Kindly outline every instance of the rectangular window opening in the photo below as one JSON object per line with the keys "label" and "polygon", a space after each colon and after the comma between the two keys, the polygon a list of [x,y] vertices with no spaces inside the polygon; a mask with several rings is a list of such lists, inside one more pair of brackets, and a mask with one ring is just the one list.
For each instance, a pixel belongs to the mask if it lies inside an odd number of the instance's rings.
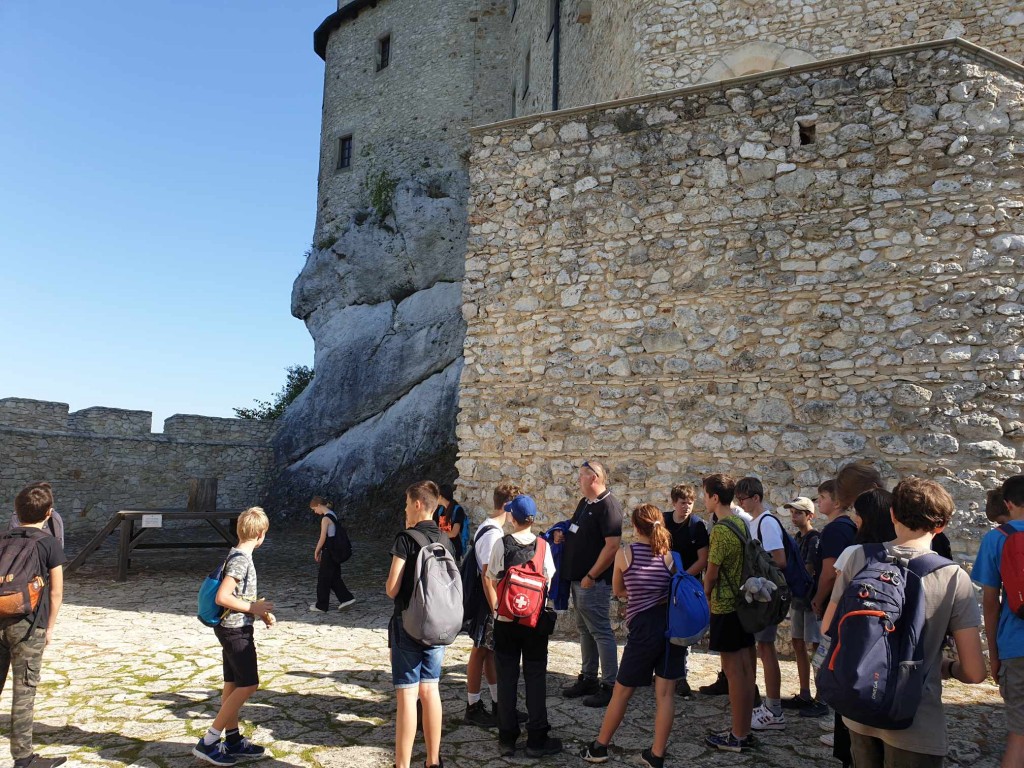
{"label": "rectangular window opening", "polygon": [[816,143],[816,125],[813,123],[798,124],[799,143],[802,146],[812,145]]}
{"label": "rectangular window opening", "polygon": [[380,71],[388,67],[390,62],[391,40],[391,35],[387,35],[378,39],[377,44],[377,71]]}
{"label": "rectangular window opening", "polygon": [[341,170],[350,168],[352,163],[352,159],[353,139],[352,135],[348,135],[339,138],[338,143],[338,157],[336,170]]}

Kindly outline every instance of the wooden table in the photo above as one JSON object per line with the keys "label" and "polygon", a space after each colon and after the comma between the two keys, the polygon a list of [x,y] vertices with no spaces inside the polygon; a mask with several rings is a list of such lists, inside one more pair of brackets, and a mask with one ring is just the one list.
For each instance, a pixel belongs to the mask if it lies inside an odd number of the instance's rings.
{"label": "wooden table", "polygon": [[[64,569],[65,574],[73,573],[120,525],[118,556],[117,581],[126,581],[131,552],[138,549],[172,549],[223,548],[226,542],[230,547],[238,544],[234,531],[234,523],[243,510],[238,509],[201,512],[190,512],[184,509],[131,509],[117,511],[100,532],[93,537],[84,548]],[[179,520],[202,520],[207,522],[222,539],[218,541],[141,542],[153,531],[160,530],[165,522]],[[136,533],[136,523],[142,524],[144,517],[160,515],[161,527],[141,527]]]}

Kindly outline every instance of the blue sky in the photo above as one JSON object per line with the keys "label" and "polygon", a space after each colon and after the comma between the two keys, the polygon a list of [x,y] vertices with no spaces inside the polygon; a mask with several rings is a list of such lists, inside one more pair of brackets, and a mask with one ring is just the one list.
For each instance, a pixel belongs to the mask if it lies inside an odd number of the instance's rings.
{"label": "blue sky", "polygon": [[183,0],[157,3],[137,0],[0,0],[0,395],[69,402],[73,410],[96,405],[153,411],[156,432],[173,412],[231,416],[233,407],[268,398],[283,385],[287,365],[312,364],[313,344],[303,324],[289,315],[290,290],[313,234],[324,63],[312,51],[312,31],[337,5],[331,0]]}

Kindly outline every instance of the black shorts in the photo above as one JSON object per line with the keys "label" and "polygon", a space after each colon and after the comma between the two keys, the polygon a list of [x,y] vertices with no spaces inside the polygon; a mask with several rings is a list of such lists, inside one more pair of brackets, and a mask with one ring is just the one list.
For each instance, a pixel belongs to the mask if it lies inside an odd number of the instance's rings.
{"label": "black shorts", "polygon": [[223,670],[223,678],[225,683],[232,683],[239,687],[257,686],[259,684],[256,648],[254,640],[254,629],[252,625],[236,628],[226,628],[218,625],[213,629],[222,646]]}
{"label": "black shorts", "polygon": [[667,606],[663,604],[654,606],[634,616],[629,622],[627,639],[619,665],[616,682],[630,688],[650,686],[652,674],[667,680],[675,680],[685,677],[686,647],[670,644],[665,635],[667,627]]}
{"label": "black shorts", "polygon": [[727,653],[736,652],[754,645],[755,641],[753,634],[745,632],[739,620],[737,613],[733,611],[725,614],[718,614],[712,613],[710,617],[709,644],[709,650],[721,653]]}

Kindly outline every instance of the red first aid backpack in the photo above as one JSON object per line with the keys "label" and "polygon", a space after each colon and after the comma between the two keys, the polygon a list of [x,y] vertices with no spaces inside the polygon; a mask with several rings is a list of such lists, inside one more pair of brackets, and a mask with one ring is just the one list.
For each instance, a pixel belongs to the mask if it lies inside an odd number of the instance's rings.
{"label": "red first aid backpack", "polygon": [[1024,532],[1016,529],[1009,523],[1005,523],[996,529],[1006,537],[1000,560],[1000,575],[1010,610],[1018,617],[1024,619],[1024,536],[1016,535]]}
{"label": "red first aid backpack", "polygon": [[[531,628],[535,628],[544,608],[547,586],[543,568],[547,544],[543,538],[537,537],[534,543],[534,552],[531,559],[508,566],[497,584],[497,615]],[[508,564],[510,553],[514,562],[522,557],[515,557],[525,549],[510,535],[506,535],[502,541],[505,551],[505,562]]]}

